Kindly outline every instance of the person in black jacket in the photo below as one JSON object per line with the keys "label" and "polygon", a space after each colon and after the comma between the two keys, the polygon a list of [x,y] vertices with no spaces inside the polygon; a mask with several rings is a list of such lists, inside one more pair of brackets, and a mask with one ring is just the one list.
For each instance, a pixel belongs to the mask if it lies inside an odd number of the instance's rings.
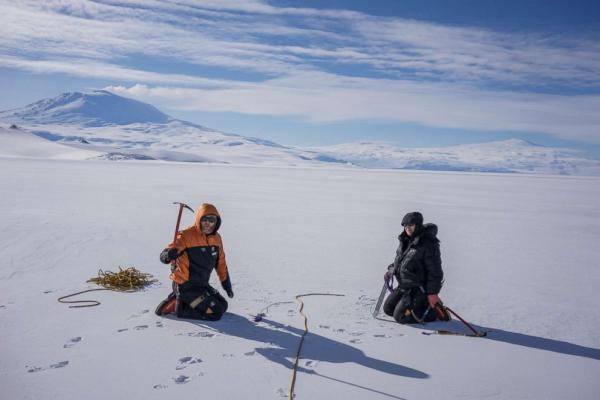
{"label": "person in black jacket", "polygon": [[394,262],[389,266],[385,276],[386,282],[392,275],[396,278],[398,285],[387,298],[383,306],[384,313],[392,317],[398,322],[404,324],[429,322],[436,319],[435,305],[440,301],[438,296],[443,284],[443,272],[442,268],[439,241],[437,237],[437,226],[431,223],[423,224],[423,215],[418,212],[412,212],[405,215],[402,221],[403,231],[399,236],[399,245]]}

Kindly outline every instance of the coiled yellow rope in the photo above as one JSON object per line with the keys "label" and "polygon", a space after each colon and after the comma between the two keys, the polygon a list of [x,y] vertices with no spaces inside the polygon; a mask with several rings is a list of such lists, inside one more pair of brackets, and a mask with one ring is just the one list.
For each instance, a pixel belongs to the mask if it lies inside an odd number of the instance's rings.
{"label": "coiled yellow rope", "polygon": [[86,282],[95,283],[104,287],[102,288],[90,289],[78,292],[58,298],[58,301],[62,303],[85,303],[87,304],[72,305],[68,308],[76,308],[97,306],[102,303],[95,300],[64,300],[64,299],[84,293],[93,291],[106,290],[125,292],[133,292],[149,285],[157,281],[151,274],[141,272],[134,267],[123,268],[119,267],[119,272],[104,271],[100,269],[97,277],[91,278]]}
{"label": "coiled yellow rope", "polygon": [[152,279],[152,275],[147,273],[142,273],[134,267],[129,267],[125,269],[119,268],[119,272],[115,273],[110,271],[104,271],[100,269],[98,273],[98,277],[91,278],[87,282],[95,283],[108,289],[120,291],[125,291],[129,290],[140,289],[157,281],[156,279]]}

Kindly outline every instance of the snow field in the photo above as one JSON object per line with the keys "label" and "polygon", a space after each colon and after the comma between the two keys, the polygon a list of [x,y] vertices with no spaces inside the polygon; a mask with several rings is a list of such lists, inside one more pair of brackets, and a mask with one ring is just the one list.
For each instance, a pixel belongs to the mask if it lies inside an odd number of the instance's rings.
{"label": "snow field", "polygon": [[[272,303],[293,301],[296,294],[316,292],[341,293],[345,297],[304,297],[310,332],[306,337],[296,385],[296,398],[426,399],[535,398],[597,398],[600,349],[598,308],[600,213],[596,204],[600,191],[598,178],[371,170],[250,167],[156,162],[55,161],[0,158],[0,215],[1,219],[0,316],[3,338],[0,344],[0,384],[7,399],[49,398],[64,399],[172,398],[179,395],[236,398],[277,399],[286,396],[294,354],[304,325],[296,303],[273,305],[262,322],[255,324],[251,317]],[[171,239],[178,210],[173,201],[187,202],[195,209],[201,201],[215,204],[223,216],[222,234],[235,292],[228,314],[220,322],[182,321],[154,316],[153,309],[169,291],[168,268],[158,262],[158,254]],[[462,329],[457,321],[410,327],[372,318],[370,313],[380,289],[384,270],[393,259],[403,214],[415,210],[423,211],[426,221],[438,223],[446,281],[441,296],[449,306],[480,328],[492,330],[487,339],[421,335],[422,331],[440,328]],[[158,278],[159,284],[135,294],[93,292],[79,297],[101,300],[99,307],[72,309],[55,301],[57,297],[96,286],[84,283],[101,269],[117,270],[119,266],[133,266]],[[193,215],[185,212],[182,227],[191,224]]]}

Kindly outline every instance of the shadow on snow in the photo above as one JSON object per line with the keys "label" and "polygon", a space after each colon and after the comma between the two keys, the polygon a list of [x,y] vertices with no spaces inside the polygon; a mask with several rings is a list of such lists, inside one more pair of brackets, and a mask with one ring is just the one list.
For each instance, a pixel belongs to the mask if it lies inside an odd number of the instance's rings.
{"label": "shadow on snow", "polygon": [[[258,342],[263,342],[264,346],[256,347],[255,352],[270,360],[292,370],[295,357],[304,330],[264,318],[258,323],[254,323],[243,317],[232,313],[226,313],[221,321],[211,322],[186,320],[186,321],[201,327],[217,331],[224,334]],[[300,358],[331,363],[347,363],[352,362],[362,366],[393,375],[419,379],[427,379],[429,375],[419,370],[370,357],[360,350],[351,346],[309,331],[306,335]],[[297,371],[318,376],[397,399],[401,398],[381,391],[321,374],[313,370],[304,368],[298,365]]]}
{"label": "shadow on snow", "polygon": [[[600,349],[582,346],[564,341],[557,340],[540,337],[488,327],[471,324],[477,331],[484,331],[488,332],[486,338],[492,340],[547,351],[588,358],[596,360],[600,360]],[[434,331],[440,329],[456,332],[472,333],[459,321],[453,320],[449,322],[435,322],[424,325],[406,325],[408,326],[429,331]],[[378,319],[394,323],[395,321],[379,318]]]}

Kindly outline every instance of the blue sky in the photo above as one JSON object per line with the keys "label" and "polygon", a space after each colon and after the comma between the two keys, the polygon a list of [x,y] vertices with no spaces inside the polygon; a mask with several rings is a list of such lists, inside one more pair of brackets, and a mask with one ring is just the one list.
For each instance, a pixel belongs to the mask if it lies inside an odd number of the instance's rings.
{"label": "blue sky", "polygon": [[170,115],[227,132],[259,137],[290,145],[319,145],[358,141],[382,141],[408,147],[428,147],[506,139],[516,137],[548,145],[580,148],[600,156],[600,1],[502,1],[480,0],[296,1],[288,0],[202,1],[82,0],[14,1],[0,0],[0,109],[14,108],[68,91],[104,89],[153,104]]}

